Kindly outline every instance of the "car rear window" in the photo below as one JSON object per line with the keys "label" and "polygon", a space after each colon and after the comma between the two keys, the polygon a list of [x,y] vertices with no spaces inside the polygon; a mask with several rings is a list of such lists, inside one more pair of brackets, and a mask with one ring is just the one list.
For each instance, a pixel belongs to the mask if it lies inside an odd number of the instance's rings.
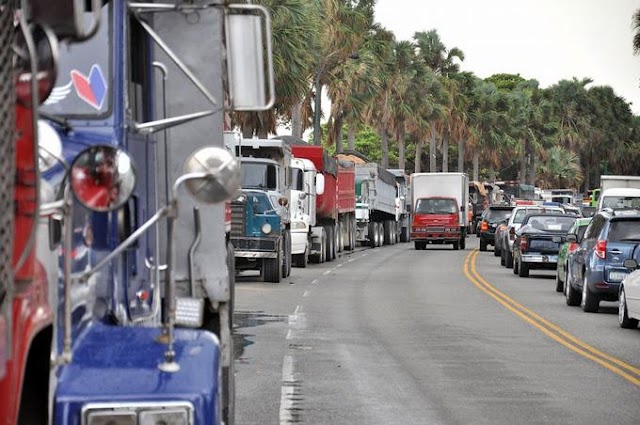
{"label": "car rear window", "polygon": [[523,209],[516,211],[513,222],[516,223],[522,223],[523,220],[526,215],[533,213],[541,212],[542,210],[539,208],[525,208],[527,209]]}
{"label": "car rear window", "polygon": [[489,209],[486,215],[485,214],[485,219],[490,222],[496,222],[504,220],[512,211],[511,209]]}
{"label": "car rear window", "polygon": [[537,216],[530,217],[527,223],[527,225],[539,230],[553,232],[567,232],[571,227],[575,221],[575,217],[567,216],[563,217],[555,216],[535,215]]}
{"label": "car rear window", "polygon": [[616,220],[610,222],[610,225],[607,239],[610,241],[640,241],[640,220]]}

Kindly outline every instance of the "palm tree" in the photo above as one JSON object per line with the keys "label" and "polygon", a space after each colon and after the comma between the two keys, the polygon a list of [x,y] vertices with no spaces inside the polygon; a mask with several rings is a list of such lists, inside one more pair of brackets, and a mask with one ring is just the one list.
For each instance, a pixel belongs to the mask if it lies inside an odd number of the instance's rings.
{"label": "palm tree", "polygon": [[633,39],[633,46],[634,54],[640,54],[640,9],[634,13],[632,20],[632,25],[635,32]]}
{"label": "palm tree", "polygon": [[343,0],[314,0],[318,5],[323,25],[319,40],[319,47],[316,51],[317,55],[313,81],[314,93],[314,143],[319,146],[321,142],[321,129],[320,125],[321,111],[321,98],[322,88],[334,80],[334,73],[337,67],[353,57],[362,44],[366,35],[373,24],[373,4],[371,0],[353,4],[349,1]]}
{"label": "palm tree", "polygon": [[537,173],[539,177],[538,184],[543,188],[579,187],[583,178],[582,172],[579,160],[576,154],[561,146],[553,146],[547,152],[547,159],[538,166]]}
{"label": "palm tree", "polygon": [[[436,75],[446,77],[459,71],[459,66],[454,60],[464,60],[464,53],[459,49],[454,47],[448,50],[440,38],[436,30],[434,29],[426,32],[419,32],[415,33],[414,38],[419,51],[419,56],[424,62]],[[446,89],[439,91],[438,100],[440,104],[438,115],[431,117],[434,121],[431,126],[430,133],[431,135],[429,144],[430,148],[430,172],[436,172],[436,144],[438,135],[438,127],[448,132],[448,125],[446,122],[436,123],[435,120],[448,118],[449,114],[449,110],[452,106],[452,97]],[[440,136],[444,135],[440,132]]]}

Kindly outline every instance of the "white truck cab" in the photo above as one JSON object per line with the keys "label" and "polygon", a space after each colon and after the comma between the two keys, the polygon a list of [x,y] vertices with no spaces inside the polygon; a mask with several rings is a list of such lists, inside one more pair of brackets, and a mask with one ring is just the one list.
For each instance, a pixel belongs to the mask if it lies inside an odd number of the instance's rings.
{"label": "white truck cab", "polygon": [[292,176],[290,202],[292,257],[293,264],[299,267],[306,267],[311,250],[311,230],[316,224],[316,194],[323,194],[323,185],[319,180],[325,181],[317,177],[324,177],[317,173],[317,169],[311,160],[298,158],[291,158],[290,163],[291,174]]}
{"label": "white truck cab", "polygon": [[612,210],[631,208],[640,209],[640,189],[636,188],[624,187],[614,188],[605,189],[600,195],[598,202],[597,211],[600,211],[606,208],[614,209]]}

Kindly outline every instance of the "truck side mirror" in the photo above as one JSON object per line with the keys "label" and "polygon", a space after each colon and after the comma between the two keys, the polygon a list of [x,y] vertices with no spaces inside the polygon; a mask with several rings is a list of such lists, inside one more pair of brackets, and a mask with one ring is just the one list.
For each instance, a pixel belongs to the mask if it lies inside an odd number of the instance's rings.
{"label": "truck side mirror", "polygon": [[[51,28],[59,39],[71,39],[75,41],[83,41],[93,36],[96,32],[99,26],[102,6],[102,0],[91,0],[91,11],[87,10],[85,0],[58,0],[55,2],[48,0],[31,0],[31,16],[34,21],[45,25]],[[91,13],[93,17],[91,25],[86,29],[84,23],[86,13]]]}
{"label": "truck side mirror", "polygon": [[319,173],[320,174],[316,174],[316,194],[321,196],[324,192],[325,186],[325,180],[324,175]]}
{"label": "truck side mirror", "polygon": [[[231,4],[227,5],[225,21],[227,59],[227,79],[229,83],[229,93],[231,109],[237,111],[263,111],[271,108],[275,100],[275,94],[271,42],[271,25],[269,13],[263,6],[248,4]],[[265,52],[267,63],[265,67]]]}
{"label": "truck side mirror", "polygon": [[187,189],[197,201],[208,204],[223,202],[236,196],[240,191],[242,178],[240,166],[240,162],[226,149],[208,146],[200,149],[194,152],[186,161],[184,165],[184,174],[198,173],[198,172],[207,174],[207,176],[200,178],[189,179],[186,183]]}

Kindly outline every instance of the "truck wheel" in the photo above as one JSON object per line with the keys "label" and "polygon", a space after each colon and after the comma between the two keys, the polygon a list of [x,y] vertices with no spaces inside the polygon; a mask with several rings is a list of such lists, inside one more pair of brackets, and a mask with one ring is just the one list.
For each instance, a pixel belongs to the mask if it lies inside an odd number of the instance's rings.
{"label": "truck wheel", "polygon": [[348,220],[349,224],[349,245],[347,249],[351,251],[355,250],[356,244],[356,221],[354,217],[350,216]]}
{"label": "truck wheel", "polygon": [[335,249],[336,239],[335,226],[328,225],[324,227],[327,235],[326,241],[327,240],[325,252],[325,262],[329,262],[335,259]]}
{"label": "truck wheel", "polygon": [[334,235],[332,249],[331,251],[332,255],[332,260],[334,260],[338,257],[337,252],[338,254],[338,246],[340,238],[339,230],[337,226],[338,225],[331,225],[331,229],[332,229]]}
{"label": "truck wheel", "polygon": [[368,233],[369,245],[374,248],[377,247],[377,226],[375,222],[370,222],[368,228]]}
{"label": "truck wheel", "polygon": [[[501,251],[497,245],[494,245],[494,256],[497,257],[501,255]],[[497,241],[493,242],[497,244]]]}
{"label": "truck wheel", "polygon": [[318,261],[319,264],[325,263],[326,259],[326,253],[327,237],[326,230],[323,226],[321,234],[321,244],[319,256]]}
{"label": "truck wheel", "polygon": [[289,276],[291,272],[292,263],[291,246],[291,239],[289,230],[285,230],[283,234],[284,251],[283,266],[283,270],[282,275],[284,279]]}
{"label": "truck wheel", "polygon": [[297,267],[302,268],[306,268],[309,261],[308,248],[307,248],[303,254],[297,254],[292,256],[292,260],[294,265]]}
{"label": "truck wheel", "polygon": [[460,247],[463,251],[466,247],[466,235],[463,235],[461,240],[460,241]]}
{"label": "truck wheel", "polygon": [[402,227],[400,235],[400,242],[407,243],[405,242],[409,242],[410,237],[409,232],[409,228],[407,227]]}
{"label": "truck wheel", "polygon": [[282,244],[280,244],[277,254],[277,258],[265,258],[262,260],[263,278],[265,282],[279,283],[281,281],[283,268],[282,265]]}
{"label": "truck wheel", "polygon": [[384,243],[384,226],[383,222],[376,222],[377,226],[378,242],[378,247],[382,247]]}
{"label": "truck wheel", "polygon": [[337,236],[338,234],[337,243],[337,250],[336,248],[337,253],[339,253],[343,251],[344,243],[344,227],[342,222],[338,220],[337,225]]}
{"label": "truck wheel", "polygon": [[386,220],[382,222],[383,238],[383,244],[386,245],[391,245],[391,237],[392,239],[391,232],[391,228],[390,221]]}
{"label": "truck wheel", "polygon": [[230,293],[229,300],[229,328],[233,330],[233,324],[235,301],[235,286],[236,278],[235,257],[233,244],[229,241],[227,244],[227,264],[229,276],[229,289]]}
{"label": "truck wheel", "polygon": [[392,222],[392,244],[395,245],[398,241],[399,237],[398,236],[398,229],[397,222],[393,221]]}
{"label": "truck wheel", "polygon": [[455,241],[457,242],[453,242],[453,250],[458,250],[460,249],[459,245],[459,241]]}

